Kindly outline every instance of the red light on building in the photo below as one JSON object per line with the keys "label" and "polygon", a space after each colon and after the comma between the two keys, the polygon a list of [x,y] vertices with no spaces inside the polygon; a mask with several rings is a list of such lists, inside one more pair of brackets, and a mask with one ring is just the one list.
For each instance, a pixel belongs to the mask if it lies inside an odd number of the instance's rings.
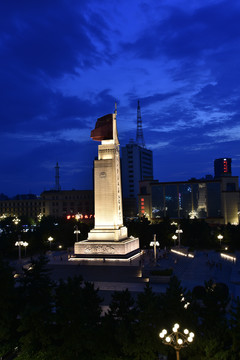
{"label": "red light on building", "polygon": [[71,217],[70,215],[67,215],[67,218],[68,220],[72,218]]}
{"label": "red light on building", "polygon": [[141,201],[144,202],[144,198],[141,198]]}
{"label": "red light on building", "polygon": [[146,212],[143,210],[141,210],[141,213],[144,214]]}
{"label": "red light on building", "polygon": [[224,159],[223,164],[224,173],[227,173],[228,171],[228,167],[227,160],[225,160]]}
{"label": "red light on building", "polygon": [[141,209],[145,209],[145,207],[143,206],[141,206]]}
{"label": "red light on building", "polygon": [[88,215],[85,215],[85,219],[88,219]]}

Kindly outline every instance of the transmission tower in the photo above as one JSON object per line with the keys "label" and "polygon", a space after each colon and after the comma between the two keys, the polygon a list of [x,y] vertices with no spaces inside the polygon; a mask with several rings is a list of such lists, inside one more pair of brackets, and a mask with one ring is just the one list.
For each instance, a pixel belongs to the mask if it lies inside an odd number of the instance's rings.
{"label": "transmission tower", "polygon": [[143,134],[142,123],[141,114],[140,103],[138,99],[137,116],[137,130],[136,141],[138,145],[144,148],[145,148],[145,144]]}
{"label": "transmission tower", "polygon": [[55,169],[55,190],[60,191],[61,189],[59,179],[60,178],[59,173],[59,166],[57,161]]}

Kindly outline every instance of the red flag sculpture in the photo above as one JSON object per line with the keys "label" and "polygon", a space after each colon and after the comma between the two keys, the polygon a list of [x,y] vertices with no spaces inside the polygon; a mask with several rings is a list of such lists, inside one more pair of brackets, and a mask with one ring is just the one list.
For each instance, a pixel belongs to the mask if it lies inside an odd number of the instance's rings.
{"label": "red flag sculpture", "polygon": [[109,114],[99,118],[98,117],[95,127],[95,129],[91,131],[91,137],[92,139],[97,141],[108,140],[113,139],[113,114]]}

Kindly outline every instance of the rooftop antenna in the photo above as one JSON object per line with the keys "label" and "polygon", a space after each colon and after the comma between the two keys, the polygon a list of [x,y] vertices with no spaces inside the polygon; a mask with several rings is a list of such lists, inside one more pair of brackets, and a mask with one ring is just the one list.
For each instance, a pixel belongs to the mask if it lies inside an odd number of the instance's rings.
{"label": "rooftop antenna", "polygon": [[143,136],[142,122],[141,115],[140,103],[138,99],[137,116],[137,130],[136,141],[138,145],[144,148],[145,148],[145,144]]}
{"label": "rooftop antenna", "polygon": [[59,172],[59,166],[57,161],[55,168],[55,189],[56,191],[60,191],[61,189],[59,179],[60,179]]}

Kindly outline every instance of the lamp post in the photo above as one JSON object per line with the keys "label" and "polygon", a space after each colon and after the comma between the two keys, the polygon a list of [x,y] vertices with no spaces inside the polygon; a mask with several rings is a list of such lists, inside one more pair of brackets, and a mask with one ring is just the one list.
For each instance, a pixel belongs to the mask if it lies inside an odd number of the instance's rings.
{"label": "lamp post", "polygon": [[51,244],[54,239],[54,238],[50,236],[49,238],[48,236],[48,240],[50,244],[50,250],[51,248]]}
{"label": "lamp post", "polygon": [[184,329],[183,333],[179,331],[179,324],[176,323],[172,329],[172,333],[168,334],[166,329],[163,329],[159,335],[159,336],[162,340],[163,344],[168,345],[174,348],[176,352],[176,360],[180,360],[180,350],[184,347],[188,346],[193,340],[194,336],[195,336],[193,332],[189,332],[189,330],[188,329]]}
{"label": "lamp post", "polygon": [[172,238],[174,242],[174,247],[177,239],[177,236],[174,234],[172,237]]}
{"label": "lamp post", "polygon": [[180,229],[180,225],[178,223],[178,229],[174,232],[176,232],[177,235],[178,233],[178,247],[180,247],[180,234],[184,233],[183,232],[183,231],[184,230]]}
{"label": "lamp post", "polygon": [[78,235],[80,234],[80,230],[79,230],[77,225],[74,227],[75,231],[74,229],[74,234],[76,234],[76,242],[78,242]]}
{"label": "lamp post", "polygon": [[18,225],[20,221],[20,219],[19,218],[15,216],[13,220],[12,220],[15,225]]}
{"label": "lamp post", "polygon": [[220,249],[221,247],[221,242],[223,238],[224,237],[220,234],[216,237],[219,239],[220,243]]}
{"label": "lamp post", "polygon": [[156,241],[156,234],[154,234],[154,239],[150,244],[150,246],[153,246],[154,250],[154,264],[156,264],[156,247],[160,245],[158,241]]}
{"label": "lamp post", "polygon": [[19,240],[21,239],[20,234],[18,237],[19,241],[15,242],[15,246],[18,246],[18,259],[20,263],[21,261],[21,245],[22,247],[24,243],[21,241]]}
{"label": "lamp post", "polygon": [[29,243],[25,241],[25,242],[22,243],[22,244],[25,248],[25,258],[26,256],[26,249],[29,244],[27,244]]}

